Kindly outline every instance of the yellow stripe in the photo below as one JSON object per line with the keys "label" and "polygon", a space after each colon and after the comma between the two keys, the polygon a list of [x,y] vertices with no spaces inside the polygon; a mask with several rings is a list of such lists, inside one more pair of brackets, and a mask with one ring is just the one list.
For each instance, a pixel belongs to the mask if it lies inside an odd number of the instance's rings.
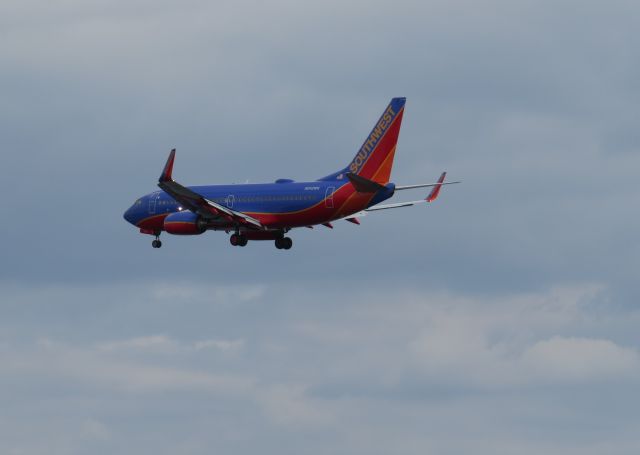
{"label": "yellow stripe", "polygon": [[404,106],[398,113],[391,124],[385,131],[384,135],[380,138],[376,144],[375,148],[373,149],[367,158],[362,164],[358,170],[358,173],[363,170],[369,160],[374,154],[380,144],[388,132],[389,131],[400,116],[400,113],[402,113],[404,109]]}

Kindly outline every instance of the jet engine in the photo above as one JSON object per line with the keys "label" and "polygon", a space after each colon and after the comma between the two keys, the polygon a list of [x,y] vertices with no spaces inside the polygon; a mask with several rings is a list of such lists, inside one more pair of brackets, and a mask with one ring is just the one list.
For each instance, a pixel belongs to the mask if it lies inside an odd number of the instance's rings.
{"label": "jet engine", "polygon": [[201,217],[190,211],[186,210],[184,211],[176,212],[169,215],[164,219],[164,230],[168,233],[176,235],[198,235],[204,233],[207,229],[207,223]]}

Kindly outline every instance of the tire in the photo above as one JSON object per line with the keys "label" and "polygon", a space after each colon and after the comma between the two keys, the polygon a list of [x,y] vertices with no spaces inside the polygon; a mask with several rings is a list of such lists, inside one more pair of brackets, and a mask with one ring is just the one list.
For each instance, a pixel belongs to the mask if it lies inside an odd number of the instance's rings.
{"label": "tire", "polygon": [[231,245],[236,246],[240,245],[240,239],[238,234],[232,234],[229,240],[231,244]]}
{"label": "tire", "polygon": [[292,239],[288,237],[282,238],[283,248],[287,250],[291,249],[291,248],[293,244]]}

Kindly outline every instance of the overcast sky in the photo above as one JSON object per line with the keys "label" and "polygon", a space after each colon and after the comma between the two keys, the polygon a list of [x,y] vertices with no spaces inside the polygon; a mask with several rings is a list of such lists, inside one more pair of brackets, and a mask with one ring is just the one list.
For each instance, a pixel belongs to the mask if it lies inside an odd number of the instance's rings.
{"label": "overcast sky", "polygon": [[[640,450],[639,246],[640,92],[640,4],[633,1],[423,1],[367,2],[99,0],[3,0],[0,4],[0,122],[2,218],[0,236],[0,452],[12,455],[69,454],[401,454],[637,454]],[[443,169],[462,184],[445,188],[433,205],[369,214],[359,226],[335,222],[335,228],[293,231],[294,249],[280,252],[268,241],[233,249],[222,232],[192,238],[165,236],[160,251],[121,217],[136,198],[153,190],[170,148],[178,148],[174,177],[183,184],[262,182],[279,178],[316,179],[348,164],[391,97],[408,97],[392,178],[398,185],[434,181]],[[425,191],[396,195],[395,202],[422,197]]]}

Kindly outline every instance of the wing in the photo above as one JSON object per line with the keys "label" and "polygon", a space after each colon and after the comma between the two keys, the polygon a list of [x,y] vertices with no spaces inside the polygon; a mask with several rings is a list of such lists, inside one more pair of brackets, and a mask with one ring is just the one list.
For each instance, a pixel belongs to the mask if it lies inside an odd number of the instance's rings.
{"label": "wing", "polygon": [[172,180],[172,171],[175,158],[175,149],[172,149],[159,180],[158,186],[186,208],[202,217],[206,220],[213,221],[226,221],[250,226],[261,229],[265,227],[258,220],[243,213],[231,209],[220,204],[207,199],[203,196]]}

